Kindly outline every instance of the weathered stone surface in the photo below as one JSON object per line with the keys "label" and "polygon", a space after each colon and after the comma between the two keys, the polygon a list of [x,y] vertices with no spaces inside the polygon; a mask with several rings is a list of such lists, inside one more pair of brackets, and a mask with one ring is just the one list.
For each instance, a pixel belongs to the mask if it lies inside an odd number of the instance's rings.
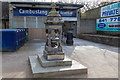
{"label": "weathered stone surface", "polygon": [[37,56],[29,56],[29,60],[32,71],[33,76],[34,78],[38,78],[47,77],[45,78],[50,77],[59,76],[66,75],[81,74],[82,76],[82,74],[86,75],[87,78],[87,67],[86,67],[79,63],[73,60],[72,61],[72,66],[65,66],[53,67],[43,68],[40,64],[37,58],[39,57]]}
{"label": "weathered stone surface", "polygon": [[64,66],[71,66],[72,65],[72,61],[73,60],[69,59],[66,55],[64,60],[56,60],[50,61],[46,60],[43,56],[43,54],[38,54],[38,59],[42,67],[51,67]]}
{"label": "weathered stone surface", "polygon": [[59,12],[56,11],[55,7],[56,7],[55,3],[52,3],[51,7],[52,7],[51,11],[48,13],[47,18],[45,22],[46,31],[46,35],[47,39],[44,51],[43,51],[45,59],[48,60],[63,60],[64,59],[64,55],[61,44],[61,40],[62,30],[62,26],[63,22],[61,17],[59,13]]}
{"label": "weathered stone surface", "polygon": [[49,53],[45,50],[43,51],[44,53],[44,55],[43,55],[45,59],[49,61],[56,60],[64,60],[64,53],[62,52],[56,52],[56,54]]}

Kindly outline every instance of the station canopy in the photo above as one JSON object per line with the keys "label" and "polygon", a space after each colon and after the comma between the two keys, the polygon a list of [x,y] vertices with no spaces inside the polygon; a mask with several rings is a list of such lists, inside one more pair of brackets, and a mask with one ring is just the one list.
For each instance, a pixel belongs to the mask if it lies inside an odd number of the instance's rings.
{"label": "station canopy", "polygon": [[[49,6],[53,3],[51,2],[10,2],[10,4],[12,4],[17,7],[37,7],[48,8],[52,8]],[[56,4],[56,8],[60,8],[71,9],[78,9],[83,7],[83,5],[81,4],[77,4],[63,3],[54,3]]]}
{"label": "station canopy", "polygon": [[[56,8],[59,12],[60,10],[60,13],[62,17],[63,20],[66,21],[77,21],[77,9],[79,9],[83,7],[83,5],[81,4],[77,4],[63,3],[54,3],[56,4]],[[21,8],[28,8],[28,10],[31,9],[35,8],[34,9],[36,8],[37,11],[37,8],[42,9],[44,8],[47,12],[48,13],[51,7],[50,7],[52,3],[53,2],[10,2],[10,5],[11,3],[13,8],[19,8],[17,9]],[[45,16],[47,15],[43,15],[41,16]],[[17,11],[19,10],[15,10]],[[17,13],[19,12],[15,12]],[[37,16],[39,16],[38,14]],[[18,17],[18,14],[17,15]]]}

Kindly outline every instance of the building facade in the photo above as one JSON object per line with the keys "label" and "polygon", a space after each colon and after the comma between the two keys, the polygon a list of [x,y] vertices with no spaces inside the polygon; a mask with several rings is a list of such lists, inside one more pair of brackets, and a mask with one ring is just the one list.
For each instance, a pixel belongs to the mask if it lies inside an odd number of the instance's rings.
{"label": "building facade", "polygon": [[[50,5],[53,3],[43,2],[10,2],[9,7],[9,27],[12,28],[28,28],[29,31],[28,36],[29,34],[29,39],[41,39],[45,38],[45,25],[44,23],[46,19],[46,17],[50,11],[51,9]],[[62,18],[64,21],[63,28],[63,32],[66,34],[69,29],[72,28],[73,28],[73,33],[75,37],[77,34],[77,27],[78,21],[77,16],[78,18],[77,13],[77,11],[82,7],[84,6],[80,4],[70,4],[56,3],[57,6],[56,9],[60,14]]]}
{"label": "building facade", "polygon": [[1,10],[0,15],[0,29],[5,29],[9,27],[9,3],[7,2],[1,2],[0,0],[0,12]]}

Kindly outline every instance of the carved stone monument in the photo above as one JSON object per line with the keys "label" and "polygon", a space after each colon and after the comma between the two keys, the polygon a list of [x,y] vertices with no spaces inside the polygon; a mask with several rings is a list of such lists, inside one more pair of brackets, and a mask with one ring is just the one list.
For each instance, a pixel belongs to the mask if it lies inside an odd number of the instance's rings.
{"label": "carved stone monument", "polygon": [[[33,77],[37,78],[38,77],[49,77],[63,75],[83,74],[85,75],[84,77],[86,78],[87,71],[87,67],[86,67],[79,63],[74,60],[72,60],[65,55],[62,48],[61,43],[62,26],[63,22],[61,17],[59,13],[58,13],[55,8],[56,6],[54,2],[51,6],[52,8],[52,9],[49,13],[45,22],[46,28],[46,36],[47,38],[44,50],[36,56],[29,56],[29,60],[33,76]],[[83,78],[82,76],[81,78]]]}
{"label": "carved stone monument", "polygon": [[51,6],[52,8],[51,12],[49,12],[45,23],[46,29],[46,35],[47,39],[44,52],[44,57],[48,60],[63,60],[64,58],[64,53],[62,49],[61,42],[62,29],[62,25],[63,23],[62,19],[60,15],[56,10],[55,8],[56,6],[54,2]]}

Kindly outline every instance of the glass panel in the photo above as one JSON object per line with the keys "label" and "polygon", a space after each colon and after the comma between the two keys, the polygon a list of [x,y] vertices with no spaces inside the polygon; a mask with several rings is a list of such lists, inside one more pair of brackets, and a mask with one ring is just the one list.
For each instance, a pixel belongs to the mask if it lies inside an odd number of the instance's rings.
{"label": "glass panel", "polygon": [[38,28],[45,28],[45,24],[44,23],[46,19],[46,17],[38,17]]}
{"label": "glass panel", "polygon": [[29,28],[36,28],[36,17],[32,16],[27,16],[26,19],[26,27]]}
{"label": "glass panel", "polygon": [[24,28],[24,17],[22,16],[15,16],[13,17],[14,21],[13,19],[13,24],[15,28]]}

